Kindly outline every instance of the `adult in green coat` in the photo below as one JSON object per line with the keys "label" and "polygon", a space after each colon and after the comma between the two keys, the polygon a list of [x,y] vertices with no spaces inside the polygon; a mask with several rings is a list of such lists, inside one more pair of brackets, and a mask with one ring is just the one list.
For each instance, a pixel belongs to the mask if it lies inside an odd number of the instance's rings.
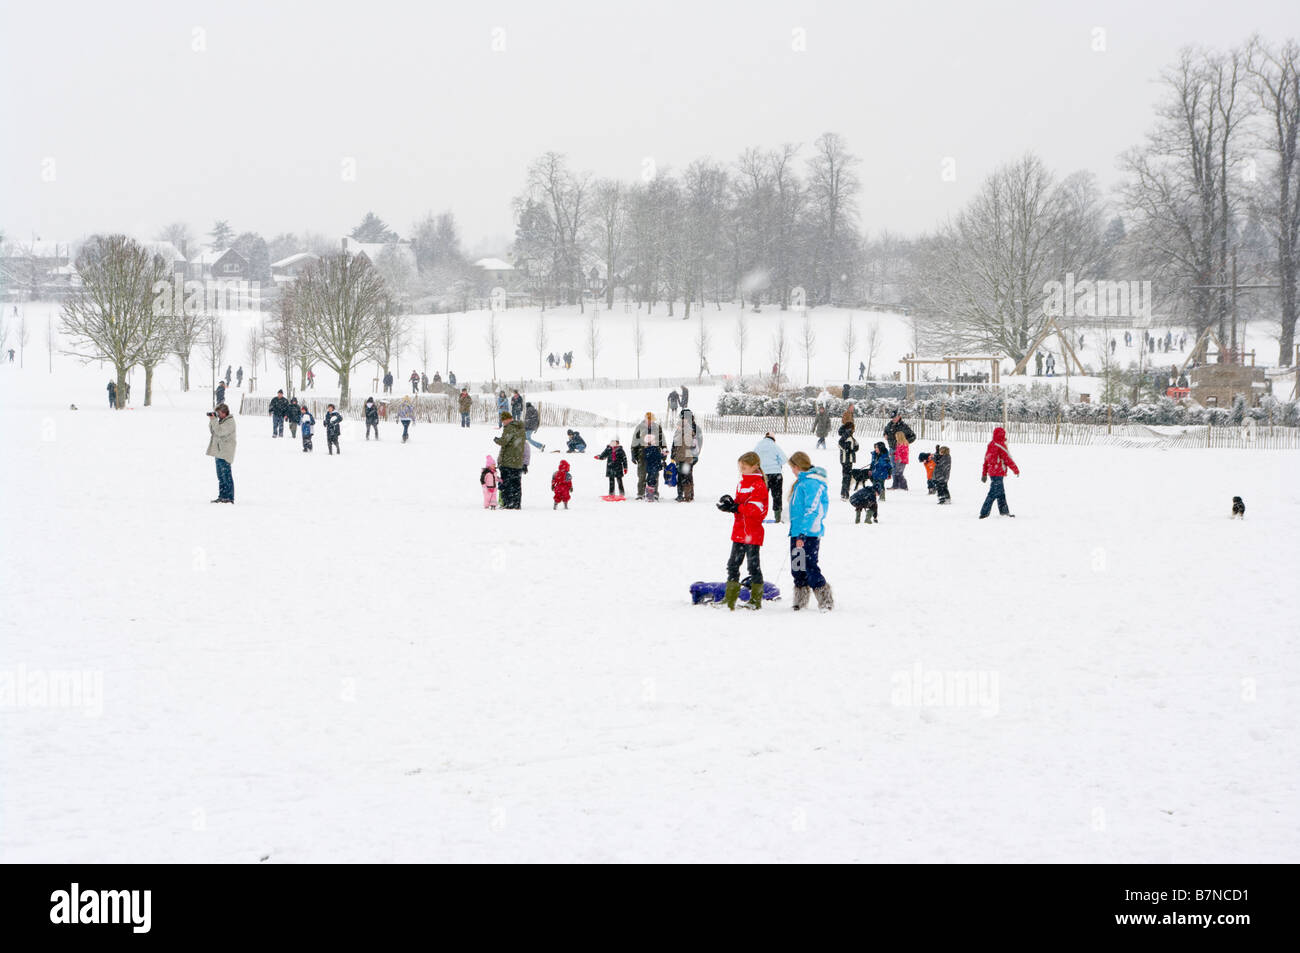
{"label": "adult in green coat", "polygon": [[498,466],[501,482],[501,504],[503,509],[520,509],[522,500],[521,476],[525,461],[525,433],[523,423],[514,419],[511,414],[506,413],[502,415],[503,430],[501,435],[492,439],[501,447],[498,456]]}

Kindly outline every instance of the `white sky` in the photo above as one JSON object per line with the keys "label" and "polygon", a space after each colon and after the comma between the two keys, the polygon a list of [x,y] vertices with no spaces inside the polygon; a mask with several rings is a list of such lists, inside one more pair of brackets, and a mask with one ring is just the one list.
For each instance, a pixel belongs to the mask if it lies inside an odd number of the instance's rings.
{"label": "white sky", "polygon": [[[629,179],[641,175],[643,158],[677,168],[702,155],[732,161],[745,146],[812,141],[825,130],[839,131],[863,161],[862,223],[868,230],[922,231],[959,206],[989,169],[1032,148],[1061,174],[1085,167],[1112,184],[1117,154],[1139,141],[1150,124],[1155,77],[1185,43],[1233,44],[1257,30],[1270,41],[1300,34],[1300,16],[1292,0],[1216,2],[854,2],[533,0],[529,2],[286,2],[138,0],[17,4],[6,0],[0,15],[0,183],[0,228],[15,238],[75,239],[95,230],[124,230],[146,238],[168,221],[185,220],[200,237],[220,217],[237,230],[345,233],[370,209],[404,235],[423,211],[453,209],[468,245],[513,234],[509,199],[520,190],[528,160],[549,148],[569,154],[575,166]],[[955,157],[957,181],[942,182],[939,164]],[[356,181],[342,181],[343,158],[356,158]],[[1093,28],[1105,29],[1106,52],[1092,52]],[[806,53],[791,50],[795,28],[806,30]],[[495,28],[504,29],[505,52],[491,50]],[[193,51],[194,29],[203,29],[206,51]],[[46,159],[53,159],[54,181],[42,180]]]}

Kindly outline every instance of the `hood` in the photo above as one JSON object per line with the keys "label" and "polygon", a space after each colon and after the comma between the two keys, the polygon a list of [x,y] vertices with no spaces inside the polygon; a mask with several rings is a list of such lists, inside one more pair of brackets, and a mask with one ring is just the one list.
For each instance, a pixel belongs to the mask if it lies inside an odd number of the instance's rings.
{"label": "hood", "polygon": [[993,441],[997,443],[1004,444],[1007,442],[1007,437],[1005,429],[1001,427],[996,427],[993,432]]}
{"label": "hood", "polygon": [[825,469],[818,466],[814,466],[809,470],[801,472],[798,476],[796,480],[811,479],[819,480],[824,483],[827,482],[827,474]]}
{"label": "hood", "polygon": [[494,458],[490,455],[487,455],[485,459],[485,467],[489,469],[494,469],[496,465]]}
{"label": "hood", "polygon": [[569,462],[565,460],[561,460],[558,468],[561,473],[567,472],[570,468]]}

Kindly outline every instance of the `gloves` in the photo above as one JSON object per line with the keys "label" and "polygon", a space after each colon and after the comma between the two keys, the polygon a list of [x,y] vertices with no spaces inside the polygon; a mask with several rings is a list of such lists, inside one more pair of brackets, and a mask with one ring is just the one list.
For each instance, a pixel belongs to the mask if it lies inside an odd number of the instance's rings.
{"label": "gloves", "polygon": [[723,495],[718,501],[716,505],[719,510],[724,512],[733,513],[737,512],[738,507],[733,497],[729,495]]}
{"label": "gloves", "polygon": [[981,478],[981,482],[983,483],[987,483],[987,478],[988,480],[987,474],[983,474]]}

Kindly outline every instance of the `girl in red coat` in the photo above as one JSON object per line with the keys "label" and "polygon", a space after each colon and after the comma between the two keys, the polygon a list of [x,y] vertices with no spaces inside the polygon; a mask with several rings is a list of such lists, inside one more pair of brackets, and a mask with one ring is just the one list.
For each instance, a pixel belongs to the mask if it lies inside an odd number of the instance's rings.
{"label": "girl in red coat", "polygon": [[567,504],[571,497],[572,487],[572,479],[568,461],[562,460],[557,470],[553,475],[551,483],[554,499],[553,509],[557,508],[562,503],[567,511]]}
{"label": "girl in red coat", "polygon": [[761,609],[763,593],[763,581],[760,562],[761,545],[764,537],[763,521],[769,510],[769,491],[762,472],[761,461],[757,453],[751,451],[744,454],[737,460],[741,478],[734,498],[724,495],[718,504],[719,509],[734,514],[731,551],[727,566],[727,580],[724,601],[733,612],[740,593],[739,568],[742,560],[747,560],[750,593],[749,608]]}
{"label": "girl in red coat", "polygon": [[993,438],[987,447],[983,465],[982,482],[990,482],[990,488],[979,514],[979,518],[983,519],[989,516],[993,503],[997,502],[1000,516],[1011,516],[1005,495],[1003,481],[1009,467],[1018,477],[1020,471],[1007,450],[1007,441],[1005,429],[997,426],[993,433]]}

